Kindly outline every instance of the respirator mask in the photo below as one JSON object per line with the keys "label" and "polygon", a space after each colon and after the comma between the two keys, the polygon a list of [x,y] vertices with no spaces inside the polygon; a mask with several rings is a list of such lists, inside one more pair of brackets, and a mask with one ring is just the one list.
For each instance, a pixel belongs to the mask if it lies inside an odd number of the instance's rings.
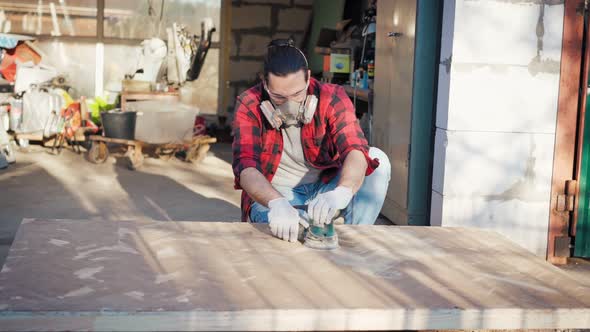
{"label": "respirator mask", "polygon": [[[318,105],[318,98],[313,94],[307,94],[310,80],[309,77],[305,88],[306,98],[301,102],[296,102],[288,99],[280,105],[275,105],[270,98],[261,102],[260,107],[265,117],[274,129],[279,130],[285,127],[297,126],[300,127],[311,122],[316,109]],[[307,59],[301,50],[295,46],[293,38],[281,39],[274,40],[269,44],[268,48],[277,47],[291,47],[298,51],[305,61],[306,69],[310,68]],[[271,94],[265,81],[262,82],[265,90],[270,97]]]}
{"label": "respirator mask", "polygon": [[[283,127],[298,126],[299,127],[312,121],[318,102],[318,98],[312,94],[308,94],[302,102],[297,102],[290,100],[288,100],[283,104],[276,106],[269,100],[264,100],[260,106],[265,117],[274,129],[279,130]],[[265,89],[268,91],[265,84]]]}

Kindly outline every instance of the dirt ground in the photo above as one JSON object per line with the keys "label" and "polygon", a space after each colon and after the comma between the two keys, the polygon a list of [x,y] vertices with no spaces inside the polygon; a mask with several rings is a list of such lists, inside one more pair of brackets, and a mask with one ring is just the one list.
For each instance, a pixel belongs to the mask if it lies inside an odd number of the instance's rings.
{"label": "dirt ground", "polygon": [[79,155],[70,150],[65,150],[58,156],[50,154],[48,149],[33,145],[29,146],[28,152],[17,152],[17,162],[0,171],[0,261],[2,264],[22,218],[69,219],[102,219],[119,220],[140,219],[191,221],[240,221],[240,193],[233,189],[233,176],[231,168],[231,148],[229,144],[214,144],[210,153],[200,164],[187,163],[173,158],[167,161],[147,157],[142,168],[137,171],[128,170],[122,157],[109,158],[105,164],[95,165],[85,160],[83,155]]}

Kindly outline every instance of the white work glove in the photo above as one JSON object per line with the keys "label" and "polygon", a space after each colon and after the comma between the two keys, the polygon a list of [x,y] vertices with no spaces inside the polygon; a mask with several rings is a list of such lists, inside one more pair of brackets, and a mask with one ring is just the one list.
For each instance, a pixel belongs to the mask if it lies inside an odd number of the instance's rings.
{"label": "white work glove", "polygon": [[273,235],[286,241],[295,242],[297,241],[299,226],[299,221],[300,217],[298,212],[289,202],[286,198],[279,198],[269,201],[268,206],[270,210],[268,214],[270,228]]}
{"label": "white work glove", "polygon": [[315,225],[322,226],[331,222],[338,211],[346,208],[352,199],[353,195],[352,189],[344,186],[338,186],[333,190],[320,194],[308,204],[308,214]]}

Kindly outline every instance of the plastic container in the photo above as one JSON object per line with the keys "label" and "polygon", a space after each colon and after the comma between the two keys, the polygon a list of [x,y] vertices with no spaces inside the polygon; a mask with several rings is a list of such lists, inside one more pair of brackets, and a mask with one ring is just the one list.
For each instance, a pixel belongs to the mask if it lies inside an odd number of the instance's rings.
{"label": "plastic container", "polygon": [[22,116],[23,104],[22,99],[12,99],[10,102],[11,105],[9,114],[10,130],[17,132],[20,131],[21,124],[22,120]]}
{"label": "plastic container", "polygon": [[107,112],[101,112],[101,119],[104,131],[105,137],[121,139],[134,140],[135,138],[135,132],[137,115],[136,112],[120,112],[120,110],[115,110]]}
{"label": "plastic container", "polygon": [[9,108],[7,105],[4,105],[0,106],[0,122],[2,122],[2,127],[5,129],[3,130],[8,130],[10,127],[9,112]]}
{"label": "plastic container", "polygon": [[137,112],[137,123],[135,131],[135,139],[151,144],[180,143],[191,139],[193,135],[193,129],[196,117],[199,113],[199,109],[188,105],[177,102],[145,101],[128,103],[128,108]]}
{"label": "plastic container", "polygon": [[63,96],[58,90],[50,89],[46,91],[38,89],[32,89],[23,95],[22,102],[22,118],[20,126],[20,132],[25,133],[32,133],[43,132],[46,127],[56,115],[59,115],[61,110],[65,105],[65,101]]}

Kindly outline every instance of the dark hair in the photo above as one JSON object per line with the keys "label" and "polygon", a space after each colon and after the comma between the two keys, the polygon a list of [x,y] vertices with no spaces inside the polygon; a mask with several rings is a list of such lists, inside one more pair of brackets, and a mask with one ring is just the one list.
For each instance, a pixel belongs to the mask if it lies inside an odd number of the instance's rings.
{"label": "dark hair", "polygon": [[293,38],[289,38],[287,39],[277,39],[273,40],[268,44],[267,53],[264,60],[264,79],[268,80],[269,73],[279,76],[285,76],[289,74],[304,70],[306,80],[308,77],[308,63],[306,58],[302,51],[295,46],[295,42]]}

